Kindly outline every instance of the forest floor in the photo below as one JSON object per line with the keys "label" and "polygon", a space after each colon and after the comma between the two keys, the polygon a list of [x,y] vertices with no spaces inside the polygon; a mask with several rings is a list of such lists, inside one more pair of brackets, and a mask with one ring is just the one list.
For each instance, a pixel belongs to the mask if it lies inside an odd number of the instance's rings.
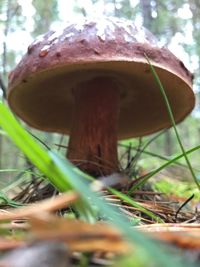
{"label": "forest floor", "polygon": [[[103,218],[99,217],[97,222],[92,224],[87,223],[75,218],[72,206],[79,198],[79,194],[73,191],[67,193],[59,194],[51,185],[44,183],[42,180],[38,182],[32,181],[24,184],[14,193],[13,199],[6,203],[2,203],[0,215],[0,229],[2,234],[0,245],[3,257],[0,262],[0,266],[9,267],[55,266],[59,267],[66,266],[124,266],[117,263],[119,258],[127,254],[130,249],[130,245],[119,231],[105,222]],[[165,186],[167,182],[168,188],[176,188],[175,192],[166,193],[157,190],[156,188],[166,188],[159,185],[159,180],[163,180],[162,174],[155,176],[151,183],[147,183],[139,189],[130,194],[130,189],[137,180],[120,183],[115,186],[119,192],[129,196],[128,200],[110,192],[106,187],[101,188],[101,196],[112,207],[118,207],[121,213],[125,215],[132,224],[132,227],[142,232],[148,237],[150,237],[177,250],[177,254],[186,255],[190,259],[191,263],[200,263],[200,216],[198,202],[190,191],[184,189],[187,194],[178,194],[184,183],[183,181],[176,181],[172,178],[165,176]],[[23,207],[11,208],[16,203],[21,203]],[[116,179],[115,175],[109,178]]]}

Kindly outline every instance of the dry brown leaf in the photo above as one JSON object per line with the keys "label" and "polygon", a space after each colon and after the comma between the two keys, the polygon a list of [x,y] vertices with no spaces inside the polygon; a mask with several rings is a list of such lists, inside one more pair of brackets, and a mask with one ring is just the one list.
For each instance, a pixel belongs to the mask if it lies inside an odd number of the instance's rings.
{"label": "dry brown leaf", "polygon": [[[69,246],[72,251],[93,251],[98,250],[124,253],[130,251],[130,246],[123,238],[119,231],[107,224],[103,223],[97,223],[93,225],[76,220],[68,220],[47,215],[47,217],[43,216],[43,217],[34,216],[31,220],[33,226],[32,229],[33,233],[37,238],[52,239],[56,238],[64,240]],[[153,224],[151,225],[147,225],[135,227],[133,228],[147,234],[156,239],[170,243],[182,248],[195,249],[200,249],[200,224]]]}
{"label": "dry brown leaf", "polygon": [[163,241],[168,242],[182,248],[193,249],[200,249],[200,224],[151,224],[153,225],[149,225],[139,226],[135,228],[143,232],[148,233],[155,238]]}
{"label": "dry brown leaf", "polygon": [[104,251],[117,252],[122,253],[130,251],[130,245],[124,241],[120,233],[113,227],[107,224],[103,223],[99,223],[91,224],[87,223],[77,220],[71,220],[63,218],[59,218],[55,216],[47,214],[40,215],[30,217],[31,229],[33,237],[37,240],[48,240],[46,239],[61,240],[67,242],[69,248],[73,251],[94,251],[99,250]]}
{"label": "dry brown leaf", "polygon": [[0,221],[11,220],[18,219],[27,218],[31,215],[40,213],[41,212],[50,212],[66,207],[75,202],[78,198],[79,197],[77,193],[73,192],[68,192],[57,196],[29,205],[25,207],[20,208],[12,209],[8,211],[1,211],[0,214]]}

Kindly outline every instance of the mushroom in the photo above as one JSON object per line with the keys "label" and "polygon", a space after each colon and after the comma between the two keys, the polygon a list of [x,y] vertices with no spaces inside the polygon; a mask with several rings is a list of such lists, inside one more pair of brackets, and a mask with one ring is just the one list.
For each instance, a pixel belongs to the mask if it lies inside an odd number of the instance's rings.
{"label": "mushroom", "polygon": [[143,54],[147,55],[160,78],[164,87],[177,123],[183,120],[194,107],[194,94],[192,90],[192,75],[180,60],[165,47],[160,47],[152,34],[145,29],[137,26],[132,22],[127,20],[108,17],[95,20],[85,19],[77,23],[68,24],[65,28],[58,31],[50,31],[37,39],[29,47],[25,55],[9,77],[8,102],[13,111],[30,126],[45,131],[62,133],[70,135],[67,157],[74,163],[78,163],[80,168],[93,176],[106,175],[118,171],[117,140],[147,135],[171,126],[171,122],[163,98]]}

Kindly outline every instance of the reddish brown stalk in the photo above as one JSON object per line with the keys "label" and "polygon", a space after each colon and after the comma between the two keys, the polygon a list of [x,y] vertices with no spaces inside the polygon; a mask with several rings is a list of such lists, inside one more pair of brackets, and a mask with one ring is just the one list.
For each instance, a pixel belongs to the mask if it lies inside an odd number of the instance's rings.
{"label": "reddish brown stalk", "polygon": [[75,105],[74,106],[74,116],[73,123],[70,135],[69,147],[67,156],[73,163],[77,164],[81,169],[94,176],[107,175],[117,171],[118,167],[117,148],[117,132],[118,126],[119,104],[119,90],[115,82],[111,79],[103,77],[99,77],[84,83],[74,90]]}

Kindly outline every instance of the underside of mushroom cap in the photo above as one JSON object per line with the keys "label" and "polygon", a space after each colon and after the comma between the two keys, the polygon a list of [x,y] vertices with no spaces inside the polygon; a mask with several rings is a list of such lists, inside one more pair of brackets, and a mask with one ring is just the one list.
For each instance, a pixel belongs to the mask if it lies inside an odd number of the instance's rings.
{"label": "underside of mushroom cap", "polygon": [[9,78],[8,103],[15,113],[31,126],[41,130],[64,133],[69,133],[72,121],[72,115],[74,107],[73,90],[83,82],[98,77],[110,77],[116,81],[120,90],[120,102],[119,129],[118,133],[119,139],[146,135],[171,126],[171,124],[164,101],[145,58],[145,53],[154,67],[166,91],[176,122],[180,122],[194,108],[194,94],[192,90],[192,75],[185,67],[183,63],[166,48],[159,47],[156,41],[149,32],[136,26],[131,22],[126,20],[113,18],[103,18],[96,21],[85,20],[77,24],[70,24],[58,32],[51,31],[40,38],[30,45],[26,54],[12,73]]}

